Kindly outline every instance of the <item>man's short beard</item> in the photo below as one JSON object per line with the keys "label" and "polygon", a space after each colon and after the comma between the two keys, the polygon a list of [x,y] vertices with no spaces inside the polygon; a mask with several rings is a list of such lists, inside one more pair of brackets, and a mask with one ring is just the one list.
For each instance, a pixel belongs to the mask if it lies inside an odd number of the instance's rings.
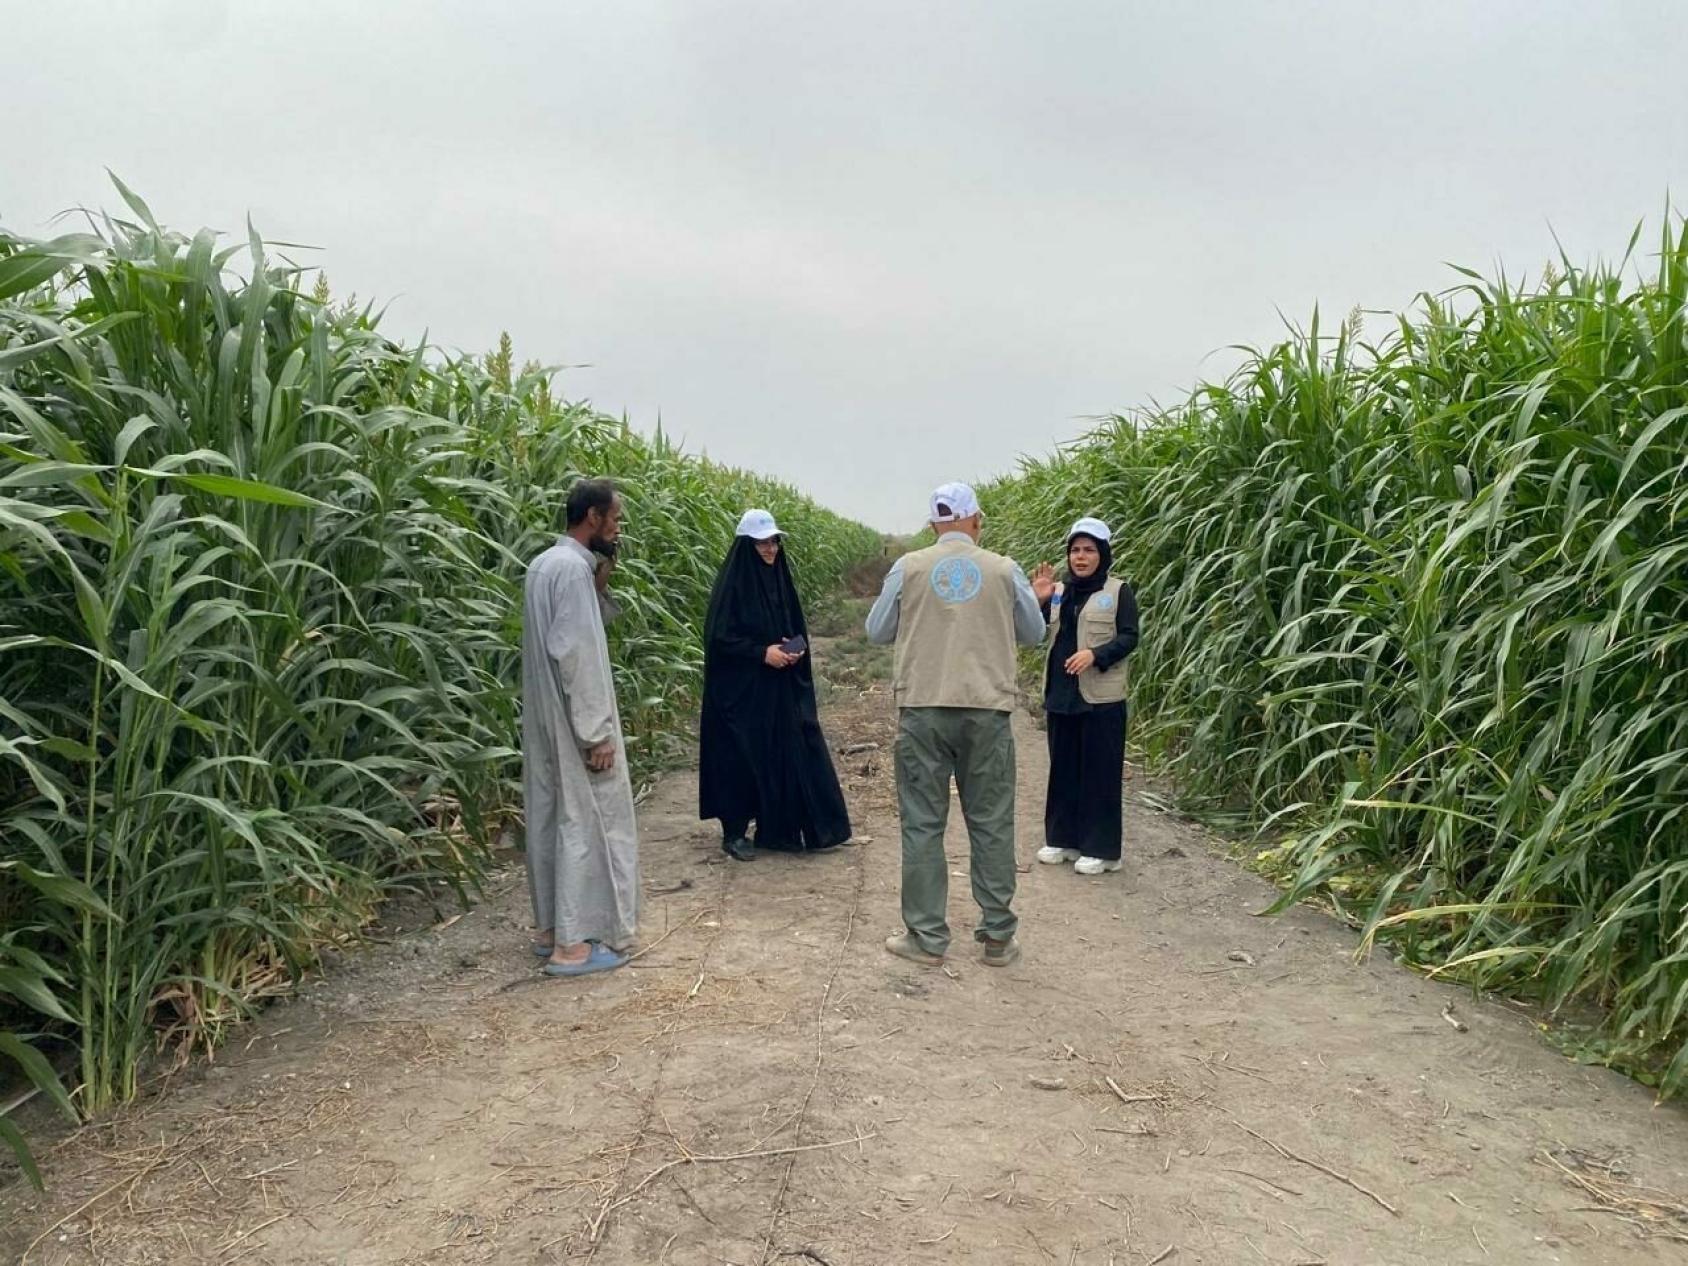
{"label": "man's short beard", "polygon": [[608,558],[615,558],[619,545],[618,541],[609,540],[601,536],[593,535],[588,544],[588,548],[593,552]]}

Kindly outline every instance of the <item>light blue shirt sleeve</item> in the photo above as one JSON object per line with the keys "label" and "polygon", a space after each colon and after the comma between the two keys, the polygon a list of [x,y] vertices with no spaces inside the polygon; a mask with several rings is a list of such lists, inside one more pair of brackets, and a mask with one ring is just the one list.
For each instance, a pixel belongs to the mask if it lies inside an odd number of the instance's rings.
{"label": "light blue shirt sleeve", "polygon": [[1015,593],[1014,622],[1017,641],[1023,646],[1034,646],[1040,644],[1046,636],[1047,628],[1041,605],[1023,569],[1016,564],[1013,570]]}
{"label": "light blue shirt sleeve", "polygon": [[900,603],[903,579],[903,561],[900,557],[892,565],[885,579],[882,591],[871,610],[866,621],[866,631],[869,641],[874,644],[884,645],[893,643],[897,635],[900,618]]}

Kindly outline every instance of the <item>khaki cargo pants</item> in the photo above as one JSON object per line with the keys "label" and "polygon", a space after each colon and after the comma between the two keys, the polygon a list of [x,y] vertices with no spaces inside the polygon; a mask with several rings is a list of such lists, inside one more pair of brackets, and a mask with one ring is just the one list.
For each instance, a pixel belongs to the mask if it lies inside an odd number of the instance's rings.
{"label": "khaki cargo pants", "polygon": [[911,936],[923,951],[942,956],[951,938],[946,914],[949,870],[943,847],[953,777],[969,835],[972,894],[982,913],[974,939],[1004,941],[1014,934],[1018,921],[1011,908],[1016,886],[1015,829],[1016,760],[1010,713],[978,709],[940,708],[903,708],[895,751],[895,765],[902,838],[902,918]]}

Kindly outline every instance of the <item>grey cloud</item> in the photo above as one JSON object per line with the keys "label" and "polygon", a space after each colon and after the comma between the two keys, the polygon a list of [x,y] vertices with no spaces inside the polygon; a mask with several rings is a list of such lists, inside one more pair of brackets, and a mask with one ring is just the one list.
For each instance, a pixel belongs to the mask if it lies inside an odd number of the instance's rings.
{"label": "grey cloud", "polygon": [[1657,217],[1668,187],[1688,188],[1688,94],[1680,87],[1688,30],[1665,0],[1591,6],[1559,0],[1451,4],[1010,2],[796,4],[621,0],[592,3],[83,3],[7,0],[0,12],[9,47],[9,97],[28,106],[0,164],[0,216],[28,233],[72,203],[114,205],[102,168],[119,171],[173,224],[241,229],[247,212],[270,237],[315,243],[337,291],[390,299],[394,330],[479,349],[509,328],[522,355],[570,365],[566,388],[646,427],[663,424],[717,457],[782,473],[827,502],[889,529],[912,526],[932,483],[1001,470],[1082,430],[1084,417],[1178,394],[1200,374],[1224,370],[1229,343],[1268,341],[1313,307],[1396,306],[1452,280],[1443,261],[1530,270],[1555,251],[1550,225],[1576,256],[1619,250],[1638,217]]}

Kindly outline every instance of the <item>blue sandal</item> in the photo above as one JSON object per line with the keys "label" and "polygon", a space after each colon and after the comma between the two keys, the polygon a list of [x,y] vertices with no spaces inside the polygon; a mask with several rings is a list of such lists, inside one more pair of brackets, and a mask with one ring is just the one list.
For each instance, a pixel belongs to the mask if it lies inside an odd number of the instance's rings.
{"label": "blue sandal", "polygon": [[[548,960],[554,951],[554,944],[541,945],[537,943],[531,943],[530,947],[535,957]],[[587,944],[598,944],[597,938],[587,938]]]}
{"label": "blue sandal", "polygon": [[594,941],[585,960],[577,963],[561,963],[550,961],[545,963],[542,970],[546,975],[560,977],[580,976],[612,970],[623,966],[629,961],[628,956],[617,953]]}

